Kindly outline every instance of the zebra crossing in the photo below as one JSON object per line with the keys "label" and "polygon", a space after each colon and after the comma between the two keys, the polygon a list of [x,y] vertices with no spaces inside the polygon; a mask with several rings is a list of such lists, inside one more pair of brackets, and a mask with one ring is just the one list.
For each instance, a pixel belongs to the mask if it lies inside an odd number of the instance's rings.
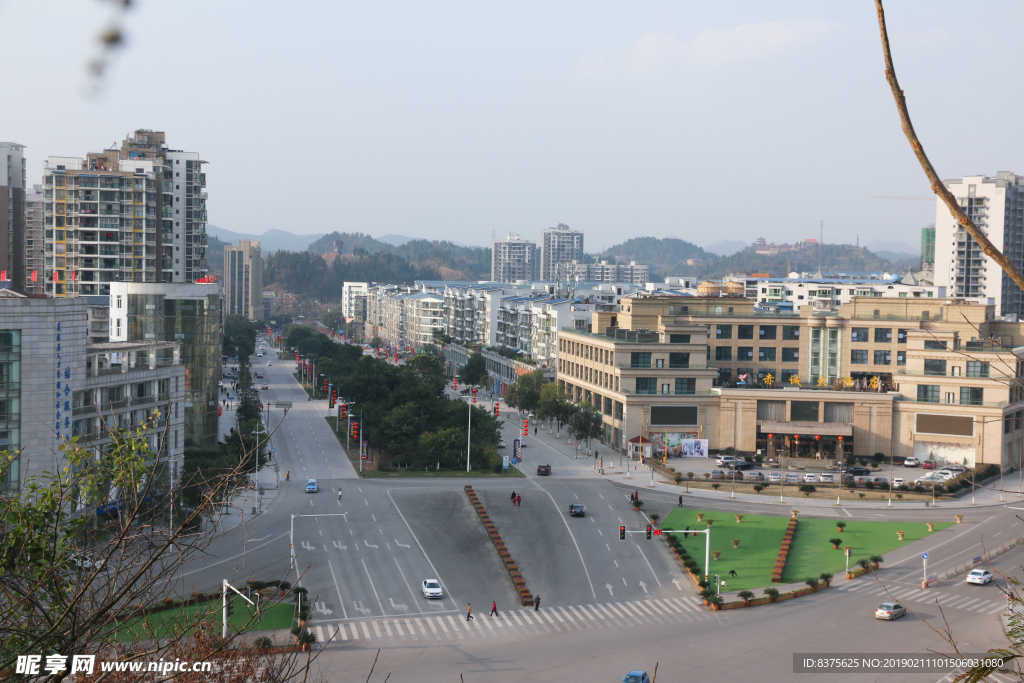
{"label": "zebra crossing", "polygon": [[464,614],[392,617],[310,626],[320,644],[367,642],[375,644],[406,641],[463,641],[515,635],[540,635],[581,630],[613,628],[625,625],[646,625],[707,622],[716,620],[698,598],[688,597],[544,607],[537,611],[530,609],[501,610],[496,618],[484,613],[474,614],[474,619],[467,622]]}
{"label": "zebra crossing", "polygon": [[997,593],[994,599],[979,598],[968,595],[953,595],[939,592],[934,589],[910,589],[903,587],[889,587],[888,593],[876,584],[867,582],[855,583],[851,582],[838,586],[838,590],[849,593],[856,593],[862,595],[875,595],[886,600],[890,599],[890,595],[899,602],[906,603],[911,606],[915,603],[924,603],[933,604],[936,600],[942,608],[962,609],[966,611],[983,612],[990,614],[995,614],[1006,610],[1006,600],[1002,593]]}
{"label": "zebra crossing", "polygon": [[[986,683],[1014,683],[1017,679],[1005,674],[997,674],[993,673],[980,680]],[[937,683],[952,683],[958,679],[958,677],[966,673],[966,669],[957,669],[937,680]]]}

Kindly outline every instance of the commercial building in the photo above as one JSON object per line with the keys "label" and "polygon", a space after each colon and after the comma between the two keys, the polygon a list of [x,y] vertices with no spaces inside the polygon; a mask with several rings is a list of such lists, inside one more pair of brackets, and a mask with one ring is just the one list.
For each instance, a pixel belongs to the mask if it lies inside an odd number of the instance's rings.
{"label": "commercial building", "polygon": [[[578,230],[571,230],[568,225],[560,223],[555,227],[544,229],[542,233],[539,279],[545,281],[557,280],[558,265],[574,262],[582,262],[584,258],[584,245],[583,232]],[[584,278],[588,280],[597,280],[597,278]],[[492,279],[496,279],[492,274]]]}
{"label": "commercial building", "polygon": [[44,226],[45,222],[44,201],[44,192],[41,184],[35,184],[25,194],[25,243],[24,292],[31,295],[44,295],[45,251]]}
{"label": "commercial building", "polygon": [[89,341],[87,300],[30,298],[10,290],[1,290],[0,303],[0,449],[15,455],[5,473],[4,488],[7,494],[17,493],[27,479],[45,471],[58,471],[64,462],[59,445],[74,436],[98,454],[109,448],[111,426],[133,427],[143,424],[155,407],[161,407],[162,415],[150,437],[154,450],[159,449],[161,434],[168,434],[164,459],[180,463],[183,445],[181,392],[186,378],[175,343],[93,344]]}
{"label": "commercial building", "polygon": [[186,372],[184,388],[184,443],[188,446],[213,446],[218,440],[218,384],[221,374],[221,336],[223,328],[224,297],[220,284],[112,283],[110,299],[110,342],[180,342],[180,356]]}
{"label": "commercial building", "polygon": [[26,164],[24,153],[24,145],[10,142],[0,142],[0,270],[4,275],[3,280],[10,281],[14,290],[24,291],[26,232],[25,218]]}
{"label": "commercial building", "polygon": [[207,275],[205,221],[205,180],[198,154],[167,149],[162,132],[139,130],[124,140],[122,146],[79,157],[49,157],[45,164],[44,187],[45,293],[52,296],[109,295],[111,282],[190,282]]}
{"label": "commercial building", "polygon": [[[1024,298],[1021,291],[992,259],[986,256],[976,242],[955,220],[942,200],[937,199],[934,247],[934,283],[946,287],[950,296],[961,298],[981,297],[993,299],[999,314],[1024,317]],[[966,176],[961,179],[944,181],[945,186],[954,196],[965,213],[1010,260],[1019,269],[1024,268],[1024,177],[1010,172],[998,172],[994,177]]]}
{"label": "commercial building", "polygon": [[539,267],[539,261],[536,244],[532,241],[522,239],[516,234],[512,233],[504,240],[496,240],[492,242],[492,263],[491,280],[495,282],[513,283],[519,281],[530,281],[538,279]]}
{"label": "commercial building", "polygon": [[569,281],[623,283],[628,283],[643,286],[648,282],[649,267],[645,265],[639,265],[632,261],[628,264],[609,264],[605,259],[598,263],[581,263],[577,261],[563,262],[556,264],[555,279],[559,281]]}
{"label": "commercial building", "polygon": [[346,318],[351,319],[357,318],[357,307],[359,298],[363,296],[364,314],[365,312],[365,300],[369,287],[369,283],[363,282],[344,282],[342,290],[342,313]]}
{"label": "commercial building", "polygon": [[243,316],[249,320],[264,320],[263,291],[263,260],[259,241],[239,240],[238,246],[226,246],[224,250],[224,275],[223,286],[226,302],[226,314]]}
{"label": "commercial building", "polygon": [[272,291],[262,291],[262,297],[263,319],[270,321],[276,314],[276,293]]}

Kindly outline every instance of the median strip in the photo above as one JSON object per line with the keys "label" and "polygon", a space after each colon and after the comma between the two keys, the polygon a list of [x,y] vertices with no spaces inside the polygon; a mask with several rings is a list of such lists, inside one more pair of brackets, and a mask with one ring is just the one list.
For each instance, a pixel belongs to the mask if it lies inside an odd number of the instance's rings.
{"label": "median strip", "polygon": [[528,588],[511,555],[501,538],[493,522],[487,513],[471,485],[466,485],[464,489],[470,501],[484,525],[502,561],[520,596],[521,604],[525,606],[530,606],[534,605],[534,599]]}

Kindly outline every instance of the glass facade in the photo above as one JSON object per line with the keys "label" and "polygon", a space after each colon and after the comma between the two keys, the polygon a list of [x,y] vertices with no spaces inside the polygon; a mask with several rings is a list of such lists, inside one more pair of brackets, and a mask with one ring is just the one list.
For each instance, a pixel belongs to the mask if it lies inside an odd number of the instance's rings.
{"label": "glass facade", "polygon": [[[0,330],[0,451],[8,450],[12,452],[20,450],[21,345],[21,330]],[[11,461],[4,478],[4,489],[7,494],[17,493],[21,489],[20,456]]]}
{"label": "glass facade", "polygon": [[220,296],[212,295],[202,298],[174,299],[158,294],[129,294],[127,304],[128,338],[133,341],[176,341],[181,343],[181,361],[186,369],[184,393],[185,425],[185,446],[211,446],[216,444],[218,437],[218,383],[220,376],[221,342],[221,325]]}

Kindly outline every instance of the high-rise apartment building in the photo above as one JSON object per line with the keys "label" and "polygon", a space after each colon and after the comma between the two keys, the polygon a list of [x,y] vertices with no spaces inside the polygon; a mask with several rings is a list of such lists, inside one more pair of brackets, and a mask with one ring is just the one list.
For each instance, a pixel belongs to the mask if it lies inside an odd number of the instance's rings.
{"label": "high-rise apartment building", "polygon": [[561,263],[580,262],[584,261],[584,250],[583,231],[571,230],[568,225],[560,223],[555,227],[542,230],[541,260],[539,278],[544,281],[551,281],[557,279],[557,266]]}
{"label": "high-rise apartment building", "polygon": [[492,265],[491,280],[497,282],[507,282],[536,280],[538,276],[538,260],[536,242],[521,239],[518,234],[510,233],[506,240],[496,240],[492,242]]}
{"label": "high-rise apartment building", "polygon": [[191,282],[208,274],[205,253],[205,180],[198,154],[167,149],[163,132],[139,130],[125,139],[121,147],[88,154],[84,157],[49,157],[45,164],[44,189],[44,257],[45,293],[52,296],[108,295],[113,282]]}
{"label": "high-rise apartment building", "polygon": [[23,145],[10,142],[0,142],[0,271],[4,271],[5,279],[11,282],[14,289],[24,290],[25,216],[24,200],[26,184],[26,169]]}
{"label": "high-rise apartment building", "polygon": [[630,283],[638,285],[644,285],[648,282],[649,269],[648,265],[640,265],[632,261],[628,264],[608,263],[605,259],[598,263],[588,264],[575,261],[556,263],[555,280],[573,282],[589,282]]}
{"label": "high-rise apartment building", "polygon": [[[1024,317],[1024,298],[1021,291],[992,259],[983,254],[979,246],[955,220],[941,200],[937,200],[934,251],[934,284],[947,287],[949,295],[958,298],[984,297],[993,299],[999,314]],[[1024,177],[1010,172],[998,172],[995,177],[966,176],[961,179],[943,181],[947,188],[956,198],[963,210],[988,237],[1018,268],[1024,268]]]}
{"label": "high-rise apartment building", "polygon": [[226,301],[226,314],[241,315],[250,320],[264,320],[264,310],[262,294],[263,276],[263,262],[260,241],[239,240],[238,247],[226,246],[224,252],[224,273],[223,284]]}
{"label": "high-rise apartment building", "polygon": [[342,313],[347,318],[357,318],[356,307],[359,297],[363,297],[364,303],[364,313],[365,311],[365,299],[370,284],[366,282],[344,282],[342,290]]}
{"label": "high-rise apartment building", "polygon": [[44,294],[44,221],[44,193],[42,184],[34,184],[31,190],[27,190],[25,194],[25,245],[24,292],[28,294]]}

